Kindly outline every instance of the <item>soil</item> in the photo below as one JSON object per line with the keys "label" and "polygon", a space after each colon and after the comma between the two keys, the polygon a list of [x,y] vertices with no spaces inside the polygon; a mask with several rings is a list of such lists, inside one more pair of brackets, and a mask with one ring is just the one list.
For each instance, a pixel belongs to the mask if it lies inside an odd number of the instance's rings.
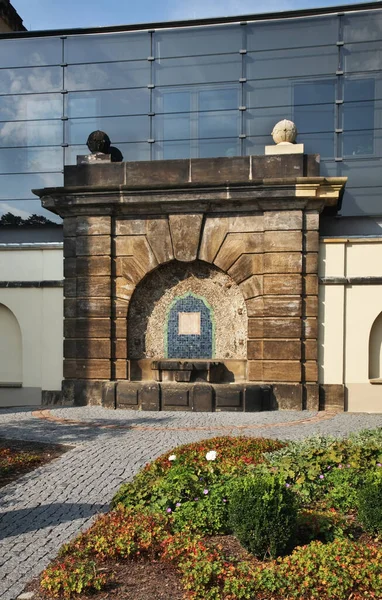
{"label": "soil", "polygon": [[[114,573],[114,582],[100,591],[87,594],[76,594],[76,600],[183,600],[185,592],[181,582],[181,577],[174,567],[155,560],[143,559],[136,561],[128,561],[121,563],[110,562],[103,565],[104,570]],[[23,591],[31,591],[35,593],[32,600],[52,600],[51,594],[41,591],[37,578]]]}
{"label": "soil", "polygon": [[37,455],[39,458],[31,463],[11,465],[12,467],[7,473],[0,473],[0,488],[10,483],[25,474],[48,462],[57,458],[70,449],[70,446],[66,446],[19,440],[8,440],[0,437],[0,449],[10,449],[12,453],[20,455]]}

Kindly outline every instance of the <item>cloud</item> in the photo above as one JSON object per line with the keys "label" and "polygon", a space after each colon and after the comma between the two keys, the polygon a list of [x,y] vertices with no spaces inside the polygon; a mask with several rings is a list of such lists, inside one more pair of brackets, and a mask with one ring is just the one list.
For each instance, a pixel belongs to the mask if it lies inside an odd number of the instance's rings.
{"label": "cloud", "polygon": [[295,3],[291,0],[268,0],[268,2],[260,3],[250,0],[193,0],[189,3],[185,2],[181,3],[177,2],[176,6],[168,6],[166,18],[171,20],[194,19],[223,16],[255,14],[266,12],[289,10],[295,8]]}
{"label": "cloud", "polygon": [[4,202],[0,202],[0,216],[3,214],[11,213],[24,219],[28,219],[31,214],[30,210],[29,212],[28,212],[24,210],[18,209],[11,205]]}

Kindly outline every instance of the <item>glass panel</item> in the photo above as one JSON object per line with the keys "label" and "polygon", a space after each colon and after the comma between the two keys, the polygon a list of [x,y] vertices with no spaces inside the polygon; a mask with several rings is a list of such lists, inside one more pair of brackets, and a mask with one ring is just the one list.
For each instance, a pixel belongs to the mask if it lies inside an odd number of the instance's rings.
{"label": "glass panel", "polygon": [[358,72],[380,70],[382,69],[382,46],[381,42],[370,42],[368,43],[364,43],[350,44],[344,47],[343,53],[344,55],[344,71],[349,72]]}
{"label": "glass panel", "polygon": [[322,160],[320,162],[320,175],[323,176],[330,177],[334,177],[341,176],[341,171],[339,165],[342,163],[332,161]]}
{"label": "glass panel", "polygon": [[238,52],[241,48],[241,36],[242,34],[240,25],[222,25],[224,26],[169,30],[162,32],[157,31],[154,33],[155,51],[155,56],[160,58],[167,57],[189,56],[213,54],[233,53]]}
{"label": "glass panel", "polygon": [[17,94],[30,92],[34,93],[60,91],[62,88],[62,73],[63,69],[60,67],[45,67],[41,68],[38,67],[34,68],[6,69],[0,69],[0,94]]}
{"label": "glass panel", "polygon": [[32,95],[0,96],[0,121],[26,120],[33,119],[49,119],[60,118],[62,114],[62,98],[61,94],[30,94]]}
{"label": "glass panel", "polygon": [[68,90],[82,90],[143,87],[147,86],[150,82],[150,65],[147,61],[125,62],[100,64],[78,65],[67,67],[65,74],[65,85]]}
{"label": "glass panel", "polygon": [[262,22],[248,24],[246,28],[247,36],[247,49],[251,51],[284,48],[316,46],[334,44],[337,42],[338,34],[338,19],[335,15],[326,17],[320,17]]}
{"label": "glass panel", "polygon": [[28,174],[6,175],[0,175],[0,199],[10,200],[15,199],[35,198],[31,190],[47,187],[54,187],[62,185],[62,173],[43,173],[41,174]]}
{"label": "glass panel", "polygon": [[60,65],[62,61],[62,42],[60,38],[49,37],[49,38],[20,39],[0,40],[0,45],[1,67],[15,67],[32,66],[55,65]]}
{"label": "glass panel", "polygon": [[[21,225],[33,215],[43,216],[47,221],[55,223],[62,223],[62,219],[58,216],[47,210],[42,208],[40,200],[26,199],[28,200],[22,200],[8,201],[4,202],[0,201],[0,227],[6,226],[6,224]],[[11,219],[13,214],[16,219]],[[36,223],[36,218],[32,220]],[[41,224],[41,220],[37,220]],[[2,230],[0,228],[0,236]],[[7,214],[6,218],[3,217]]]}
{"label": "glass panel", "polygon": [[245,111],[244,116],[244,131],[249,136],[269,136],[269,143],[272,143],[271,133],[275,124],[282,119],[288,119],[293,120],[293,107],[282,107],[278,108],[273,108],[253,109]]}
{"label": "glass panel", "polygon": [[245,60],[247,68],[246,75],[248,79],[275,78],[281,78],[306,75],[335,74],[338,64],[337,47],[333,47],[309,48],[290,50],[283,50],[253,53],[248,53]]}
{"label": "glass panel", "polygon": [[79,63],[129,60],[142,59],[147,58],[150,54],[151,40],[149,32],[127,32],[119,34],[102,34],[78,36],[69,36],[64,43],[64,48],[65,62],[72,64]]}
{"label": "glass panel", "polygon": [[345,42],[354,42],[374,40],[382,40],[382,10],[374,10],[366,13],[344,14],[343,19],[343,33]]}
{"label": "glass panel", "polygon": [[357,102],[345,103],[342,108],[343,120],[343,128],[346,130],[364,130],[378,128],[382,128],[382,101],[372,101],[370,102]]}
{"label": "glass panel", "polygon": [[63,163],[63,149],[60,147],[51,147],[47,148],[14,148],[0,149],[0,173],[20,173],[27,172],[52,171],[57,171],[62,169]]}
{"label": "glass panel", "polygon": [[167,140],[176,139],[202,138],[231,137],[239,135],[240,131],[240,115],[238,111],[222,111],[218,112],[161,115],[154,118],[154,135],[156,139],[163,139]]}
{"label": "glass panel", "polygon": [[[143,161],[150,160],[150,144],[146,141],[141,143],[118,143],[116,147],[122,154],[124,161]],[[65,148],[65,165],[77,165],[77,155],[86,155],[90,153],[86,145],[76,145]]]}
{"label": "glass panel", "polygon": [[368,131],[364,131],[344,132],[342,136],[343,142],[343,155],[348,157],[355,156],[372,155],[382,157],[382,130],[376,130],[374,131],[370,130]]}
{"label": "glass panel", "polygon": [[80,119],[70,120],[66,122],[65,131],[66,129],[66,142],[70,144],[83,144],[87,139],[89,135],[92,131],[99,130],[105,131],[109,136],[113,144],[120,142],[135,141],[146,141],[149,137],[149,116],[143,117],[120,117]]}
{"label": "glass panel", "polygon": [[235,156],[240,155],[240,144],[238,139],[219,139],[215,140],[165,141],[159,142],[155,142],[154,147],[154,160],[184,158],[205,158],[214,157]]}
{"label": "glass panel", "polygon": [[150,93],[148,89],[136,89],[90,92],[75,92],[67,95],[67,103],[66,114],[70,117],[81,117],[122,115],[147,114],[150,109]]}
{"label": "glass panel", "polygon": [[346,77],[344,81],[344,101],[348,102],[369,100],[373,100],[377,98],[382,98],[382,77],[379,75],[371,76],[369,75],[365,77],[360,76]]}
{"label": "glass panel", "polygon": [[382,158],[377,159],[365,159],[355,160],[349,159],[341,164],[341,176],[348,176],[348,181],[347,186],[352,187],[381,187],[382,192]]}
{"label": "glass panel", "polygon": [[200,56],[196,58],[160,59],[154,62],[155,85],[174,85],[198,83],[208,83],[230,81],[238,81],[241,76],[241,57],[238,53],[236,56],[229,55],[221,56]]}
{"label": "glass panel", "polygon": [[334,158],[334,139],[335,135],[333,131],[333,133],[316,133],[304,134],[304,136],[301,140],[304,144],[304,149],[306,154],[319,154],[323,158]]}
{"label": "glass panel", "polygon": [[16,122],[6,122],[0,123],[0,147],[35,146],[60,145],[63,140],[63,126],[60,120],[55,121],[38,121]]}
{"label": "glass panel", "polygon": [[265,150],[265,146],[273,143],[271,136],[260,136],[256,137],[249,137],[244,140],[244,155],[264,155]]}
{"label": "glass panel", "polygon": [[207,86],[192,86],[186,89],[182,88],[171,88],[155,89],[154,98],[155,113],[189,112],[192,111],[200,111],[238,109],[239,104],[240,90],[240,86],[228,86],[224,85]]}
{"label": "glass panel", "polygon": [[299,79],[294,81],[290,79],[267,80],[251,81],[244,84],[245,99],[244,103],[249,108],[287,106],[292,104],[297,105],[314,105],[324,103],[334,102],[335,98],[335,79],[323,79]]}
{"label": "glass panel", "polygon": [[364,188],[354,188],[346,187],[345,190],[341,212],[342,216],[361,215],[382,215],[382,187],[372,188],[373,187]]}
{"label": "glass panel", "polygon": [[297,127],[297,129],[300,135],[309,132],[324,132],[333,131],[335,128],[335,104],[321,104],[323,105],[311,106],[297,106],[294,108],[293,119]]}

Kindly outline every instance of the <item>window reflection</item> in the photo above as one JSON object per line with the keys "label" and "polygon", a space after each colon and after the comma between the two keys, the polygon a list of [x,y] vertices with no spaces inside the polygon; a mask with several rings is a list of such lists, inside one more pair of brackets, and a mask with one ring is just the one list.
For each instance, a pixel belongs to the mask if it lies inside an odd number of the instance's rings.
{"label": "window reflection", "polygon": [[65,85],[68,90],[82,90],[123,88],[136,87],[146,87],[150,82],[150,64],[146,61],[136,61],[134,62],[128,62],[81,65],[74,65],[67,67],[65,77]]}
{"label": "window reflection", "polygon": [[381,70],[382,68],[382,51],[381,42],[371,42],[365,43],[349,44],[344,47],[344,66],[346,72],[359,72]]}
{"label": "window reflection", "polygon": [[81,117],[122,115],[143,114],[148,114],[150,107],[150,99],[149,90],[147,89],[130,89],[107,91],[75,92],[68,94],[66,112],[69,117]]}
{"label": "window reflection", "polygon": [[34,174],[0,175],[0,199],[10,200],[15,199],[35,198],[31,190],[47,187],[54,187],[62,185],[62,173],[42,173],[40,174]]}
{"label": "window reflection", "polygon": [[153,143],[154,149],[154,153],[153,157],[155,160],[183,158],[198,158],[221,157],[228,157],[240,155],[240,144],[238,139],[218,139],[214,140],[165,141]]}
{"label": "window reflection", "polygon": [[10,213],[24,220],[29,219],[33,215],[40,215],[46,218],[48,221],[56,223],[62,223],[62,219],[58,216],[47,210],[41,207],[41,202],[37,199],[27,199],[25,200],[10,200],[4,201],[0,200],[0,218],[4,215]]}
{"label": "window reflection", "polygon": [[61,64],[62,46],[62,42],[60,38],[49,37],[51,38],[19,39],[6,39],[0,40],[0,45],[1,67],[15,67],[34,66],[57,65]]}
{"label": "window reflection", "polygon": [[59,67],[49,67],[37,68],[4,69],[0,69],[0,94],[17,94],[30,92],[40,93],[58,91],[62,90],[62,69]]}
{"label": "window reflection", "polygon": [[246,56],[247,78],[253,80],[267,78],[275,78],[296,77],[307,74],[311,75],[332,74],[336,72],[338,62],[337,49],[334,45],[333,47],[308,48],[288,50],[280,50],[263,52],[249,53]]}
{"label": "window reflection", "polygon": [[32,94],[30,95],[16,95],[0,96],[0,121],[28,120],[29,119],[49,119],[60,118],[62,114],[62,96],[59,94]]}
{"label": "window reflection", "polygon": [[156,86],[188,84],[221,82],[230,81],[238,81],[241,76],[241,58],[238,53],[237,55],[214,56],[201,56],[197,58],[160,59],[155,61],[154,65],[155,81]]}
{"label": "window reflection", "polygon": [[149,116],[141,117],[118,117],[102,118],[80,119],[69,120],[66,124],[66,142],[70,144],[83,144],[87,140],[89,133],[98,129],[107,132],[113,144],[120,142],[126,142],[143,141],[149,138]]}
{"label": "window reflection", "polygon": [[48,171],[58,171],[62,169],[63,163],[63,150],[61,147],[35,148],[14,148],[0,149],[0,173],[15,173]]}
{"label": "window reflection", "polygon": [[63,140],[63,131],[62,122],[58,120],[56,121],[38,121],[16,122],[6,122],[0,123],[0,147],[35,146],[60,145]]}
{"label": "window reflection", "polygon": [[240,52],[241,46],[241,28],[238,24],[232,25],[225,25],[215,27],[198,27],[173,30],[162,32],[158,31],[154,33],[155,51],[155,57],[172,57],[205,55],[213,53],[219,54]]}
{"label": "window reflection", "polygon": [[147,32],[138,33],[130,32],[132,33],[110,34],[103,34],[76,36],[70,36],[66,39],[64,44],[65,62],[72,64],[75,63],[80,63],[145,59],[150,55],[150,34]]}
{"label": "window reflection", "polygon": [[284,49],[290,48],[316,46],[333,44],[337,43],[338,19],[337,15],[331,15],[318,18],[290,19],[286,20],[263,22],[248,24],[246,28],[247,36],[247,48],[252,51],[257,50],[272,50],[278,48]]}

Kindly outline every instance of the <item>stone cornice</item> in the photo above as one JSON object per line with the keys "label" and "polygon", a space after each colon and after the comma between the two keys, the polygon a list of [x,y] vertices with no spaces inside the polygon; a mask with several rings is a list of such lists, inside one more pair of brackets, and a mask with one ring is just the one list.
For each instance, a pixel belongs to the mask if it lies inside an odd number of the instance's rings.
{"label": "stone cornice", "polygon": [[23,24],[23,22],[21,18],[13,6],[9,3],[0,3],[0,18],[9,26],[12,31],[27,31]]}

